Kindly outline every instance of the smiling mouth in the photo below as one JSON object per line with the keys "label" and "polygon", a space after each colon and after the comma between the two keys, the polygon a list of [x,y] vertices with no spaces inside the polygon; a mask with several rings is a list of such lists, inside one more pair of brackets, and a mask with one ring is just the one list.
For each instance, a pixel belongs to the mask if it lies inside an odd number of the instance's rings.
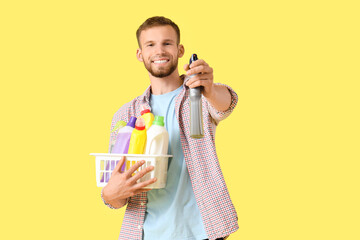
{"label": "smiling mouth", "polygon": [[152,63],[159,64],[164,64],[170,61],[168,60],[170,59],[162,59],[160,60],[156,60],[152,61]]}

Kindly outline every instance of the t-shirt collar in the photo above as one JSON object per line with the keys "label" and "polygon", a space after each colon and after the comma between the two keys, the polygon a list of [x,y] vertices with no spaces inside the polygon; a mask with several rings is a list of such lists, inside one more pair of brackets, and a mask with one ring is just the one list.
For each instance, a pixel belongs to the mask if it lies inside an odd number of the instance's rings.
{"label": "t-shirt collar", "polygon": [[[141,101],[143,101],[148,103],[150,102],[151,88],[151,83],[142,95],[137,98]],[[186,84],[185,86],[186,82],[190,79],[187,77],[188,76],[184,74],[179,77],[183,80],[183,85],[185,90]]]}

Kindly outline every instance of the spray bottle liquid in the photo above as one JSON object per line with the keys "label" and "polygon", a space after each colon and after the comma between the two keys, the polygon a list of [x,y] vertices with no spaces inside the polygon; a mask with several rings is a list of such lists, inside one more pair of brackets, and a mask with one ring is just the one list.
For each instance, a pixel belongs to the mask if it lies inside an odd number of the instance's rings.
{"label": "spray bottle liquid", "polygon": [[[203,124],[202,111],[202,96],[201,92],[203,87],[202,86],[200,87],[190,88],[190,137],[193,138],[197,139],[205,137],[204,136]],[[198,59],[196,54],[193,54],[190,59],[189,64],[189,66],[190,64]],[[194,74],[189,76],[189,78],[193,77],[196,75]]]}

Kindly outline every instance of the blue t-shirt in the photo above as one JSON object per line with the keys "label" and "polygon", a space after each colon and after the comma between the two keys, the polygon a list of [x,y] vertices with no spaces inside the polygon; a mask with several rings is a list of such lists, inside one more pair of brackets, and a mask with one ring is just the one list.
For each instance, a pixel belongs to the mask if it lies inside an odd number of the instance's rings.
{"label": "blue t-shirt", "polygon": [[175,113],[175,98],[182,90],[184,86],[180,86],[179,88],[171,92],[161,95],[150,95],[150,103],[152,114],[164,117],[165,126],[169,134],[169,144],[168,153],[173,156],[169,161],[166,187],[162,189],[153,189],[147,193],[148,202],[145,216],[143,240],[148,240],[202,240],[208,238],[206,234],[198,206],[197,206],[188,171],[185,163],[184,156],[181,144],[179,126]]}

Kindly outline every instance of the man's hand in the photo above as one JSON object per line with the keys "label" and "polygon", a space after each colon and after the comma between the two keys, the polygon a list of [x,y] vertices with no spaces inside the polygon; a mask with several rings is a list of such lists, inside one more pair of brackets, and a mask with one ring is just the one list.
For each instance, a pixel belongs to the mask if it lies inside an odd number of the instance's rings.
{"label": "man's hand", "polygon": [[215,85],[213,81],[213,70],[203,59],[198,59],[189,66],[189,64],[185,64],[184,67],[187,75],[189,76],[193,74],[197,74],[197,75],[189,79],[186,85],[190,88],[198,87],[203,85],[204,89],[202,93],[204,97],[208,100],[213,107],[219,111],[226,111],[230,107],[231,101],[231,95],[227,87],[220,85]]}
{"label": "man's hand", "polygon": [[211,98],[214,89],[213,78],[213,68],[210,67],[204,60],[200,59],[196,60],[191,65],[187,64],[184,65],[184,71],[185,69],[187,75],[189,76],[193,74],[197,74],[197,75],[189,79],[187,83],[185,84],[190,87],[188,88],[193,88],[201,86],[205,87],[204,88],[203,95],[207,98]]}
{"label": "man's hand", "polygon": [[156,177],[141,183],[137,183],[137,180],[154,169],[154,167],[150,166],[133,175],[136,170],[146,162],[143,160],[138,162],[132,166],[126,172],[121,172],[121,167],[125,162],[125,157],[122,157],[118,163],[113,171],[110,179],[108,183],[103,190],[103,197],[106,202],[117,208],[119,208],[126,204],[128,198],[140,193],[148,191],[152,189],[145,189],[143,188],[157,181]]}

